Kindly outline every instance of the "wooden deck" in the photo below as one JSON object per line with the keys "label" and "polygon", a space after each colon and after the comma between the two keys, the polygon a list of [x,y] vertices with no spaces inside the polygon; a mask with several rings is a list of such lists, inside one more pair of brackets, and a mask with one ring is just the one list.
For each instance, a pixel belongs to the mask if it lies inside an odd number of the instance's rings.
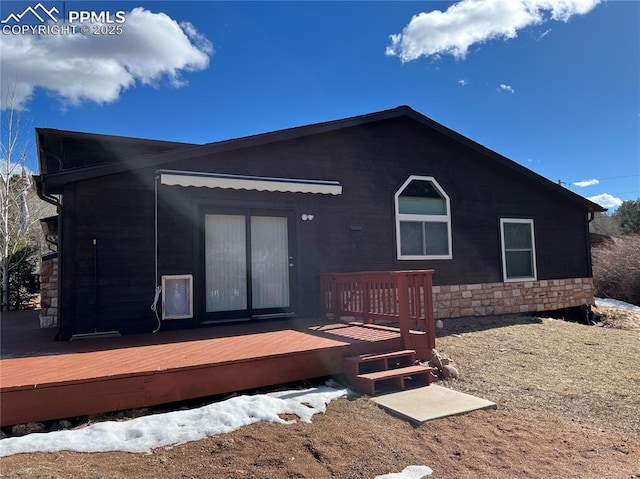
{"label": "wooden deck", "polygon": [[402,348],[403,343],[398,329],[377,327],[373,325],[333,324],[317,319],[295,319],[246,324],[220,325],[208,328],[113,338],[91,339],[69,342],[53,342],[54,331],[38,329],[36,312],[3,313],[2,320],[0,375],[0,425],[57,419],[160,404],[341,373],[343,358],[352,355],[390,351]]}

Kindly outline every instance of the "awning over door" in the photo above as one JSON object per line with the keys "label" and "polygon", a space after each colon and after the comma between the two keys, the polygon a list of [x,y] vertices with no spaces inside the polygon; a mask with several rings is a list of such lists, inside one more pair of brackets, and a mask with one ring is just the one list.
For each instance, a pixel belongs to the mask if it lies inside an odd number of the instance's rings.
{"label": "awning over door", "polygon": [[279,178],[256,176],[250,176],[171,170],[157,170],[161,184],[172,186],[197,187],[254,190],[260,191],[306,193],[342,195],[342,187],[339,182],[333,181],[302,179]]}

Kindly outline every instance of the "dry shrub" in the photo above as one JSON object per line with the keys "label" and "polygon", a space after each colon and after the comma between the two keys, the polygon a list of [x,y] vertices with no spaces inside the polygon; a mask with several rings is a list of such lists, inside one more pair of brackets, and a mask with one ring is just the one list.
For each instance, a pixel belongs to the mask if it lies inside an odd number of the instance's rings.
{"label": "dry shrub", "polygon": [[597,296],[617,299],[636,305],[640,304],[640,235],[629,235],[594,247],[592,251],[593,263],[593,273],[596,292]]}

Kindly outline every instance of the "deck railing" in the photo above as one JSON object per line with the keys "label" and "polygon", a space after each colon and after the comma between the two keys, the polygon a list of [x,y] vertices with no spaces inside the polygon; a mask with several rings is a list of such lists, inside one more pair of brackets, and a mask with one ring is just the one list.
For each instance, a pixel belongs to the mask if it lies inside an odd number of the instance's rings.
{"label": "deck railing", "polygon": [[414,271],[368,272],[340,273],[328,273],[320,275],[322,313],[324,318],[330,320],[340,320],[351,319],[365,324],[380,323],[390,323],[398,326],[407,348],[415,349],[412,345],[418,340],[420,348],[427,348],[429,352],[435,345],[435,330],[433,314],[432,277],[433,270]]}

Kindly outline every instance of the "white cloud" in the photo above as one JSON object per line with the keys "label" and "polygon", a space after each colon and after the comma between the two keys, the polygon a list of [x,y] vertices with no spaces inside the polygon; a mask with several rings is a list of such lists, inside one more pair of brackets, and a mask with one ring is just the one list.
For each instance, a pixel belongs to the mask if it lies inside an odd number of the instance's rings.
{"label": "white cloud", "polygon": [[458,81],[458,84],[463,87],[467,85],[468,84],[468,80],[464,79],[462,79]]}
{"label": "white cloud", "polygon": [[510,85],[504,84],[500,84],[498,88],[496,89],[500,92],[507,92],[512,94],[516,92],[515,91]]}
{"label": "white cloud", "polygon": [[624,202],[619,198],[615,197],[607,193],[604,193],[599,195],[588,197],[589,200],[600,205],[605,208],[614,208],[619,206]]}
{"label": "white cloud", "polygon": [[27,175],[32,176],[36,173],[21,161],[15,161],[15,160],[10,163],[4,158],[0,158],[0,177],[5,178],[9,176],[16,175],[20,175],[24,166]]}
{"label": "white cloud", "polygon": [[571,183],[575,186],[580,187],[586,187],[599,184],[599,180],[594,178],[594,179],[585,180]]}
{"label": "white cloud", "polygon": [[425,56],[439,56],[449,54],[459,59],[463,59],[472,45],[479,44],[495,39],[511,39],[517,36],[518,31],[528,26],[542,24],[550,20],[567,22],[572,16],[587,14],[602,0],[463,0],[451,6],[444,12],[436,10],[427,13],[423,12],[413,16],[401,33],[390,35],[390,44],[386,50],[386,55],[399,57],[402,62],[409,62]]}
{"label": "white cloud", "polygon": [[74,105],[87,101],[103,104],[117,100],[123,91],[137,84],[158,86],[164,81],[175,88],[185,85],[180,73],[207,69],[213,49],[211,43],[188,22],[179,24],[165,13],[153,13],[143,8],[136,8],[127,14],[121,35],[22,35],[2,35],[3,46],[0,59],[2,98],[6,98],[7,88],[15,88],[14,102],[23,107],[37,87],[46,89],[66,103]]}

